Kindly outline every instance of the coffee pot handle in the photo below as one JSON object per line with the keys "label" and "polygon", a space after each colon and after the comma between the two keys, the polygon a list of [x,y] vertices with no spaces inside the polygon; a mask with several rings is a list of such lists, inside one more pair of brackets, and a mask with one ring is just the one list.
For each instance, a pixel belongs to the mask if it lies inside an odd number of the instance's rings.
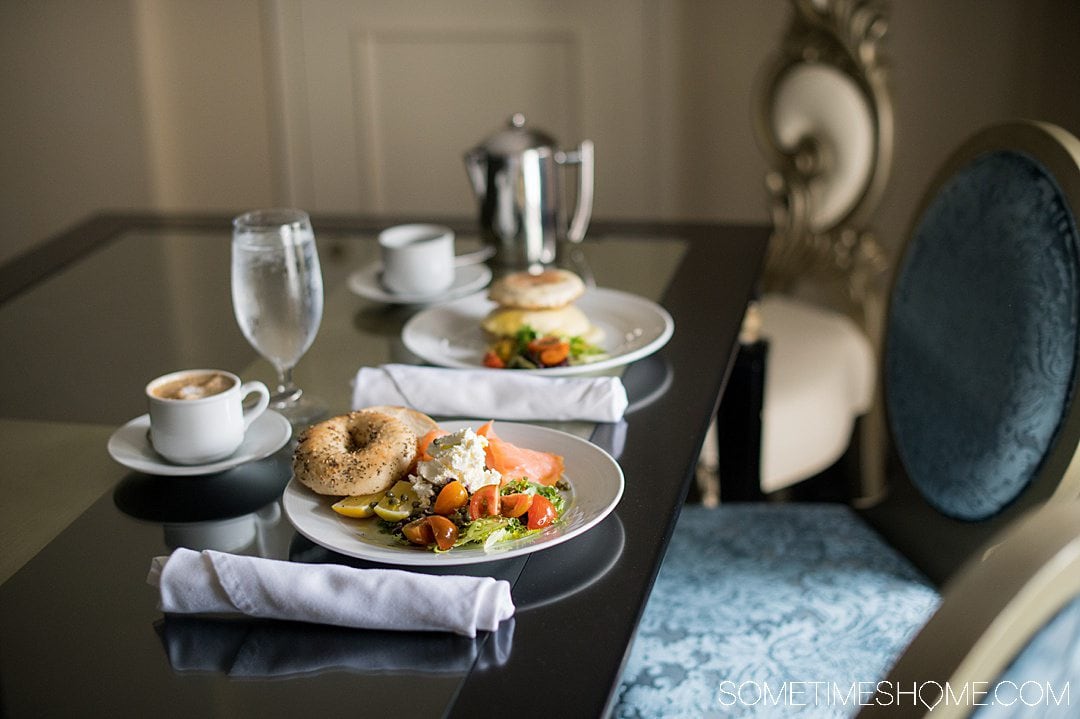
{"label": "coffee pot handle", "polygon": [[583,140],[576,151],[557,153],[555,159],[560,164],[579,164],[577,196],[575,210],[568,227],[566,237],[571,243],[579,243],[584,239],[591,217],[593,200],[594,178],[594,147],[592,142],[588,140]]}

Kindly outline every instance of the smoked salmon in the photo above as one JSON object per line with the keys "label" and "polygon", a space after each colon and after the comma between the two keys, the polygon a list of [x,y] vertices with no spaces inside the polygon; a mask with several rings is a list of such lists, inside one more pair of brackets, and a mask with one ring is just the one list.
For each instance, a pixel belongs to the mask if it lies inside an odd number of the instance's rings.
{"label": "smoked salmon", "polygon": [[486,463],[488,468],[498,471],[502,476],[504,484],[524,477],[533,482],[549,486],[555,484],[561,477],[565,469],[563,456],[519,447],[499,438],[493,430],[493,421],[489,421],[479,428],[476,433],[487,438]]}
{"label": "smoked salmon", "polygon": [[427,451],[431,442],[439,437],[447,435],[447,431],[440,428],[436,428],[429,431],[417,440],[417,461],[431,460],[432,458]]}

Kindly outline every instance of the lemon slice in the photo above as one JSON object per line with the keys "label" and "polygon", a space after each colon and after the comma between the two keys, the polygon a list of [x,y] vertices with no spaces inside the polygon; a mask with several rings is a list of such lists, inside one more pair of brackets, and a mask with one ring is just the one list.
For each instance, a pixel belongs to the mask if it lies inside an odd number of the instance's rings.
{"label": "lemon slice", "polygon": [[389,522],[396,522],[407,518],[414,512],[414,504],[418,499],[413,492],[411,483],[403,480],[397,482],[382,498],[374,507],[374,512],[382,519]]}
{"label": "lemon slice", "polygon": [[357,495],[346,497],[331,505],[331,508],[337,513],[347,517],[358,518],[366,518],[374,515],[374,507],[384,496],[385,492],[380,492],[375,494]]}

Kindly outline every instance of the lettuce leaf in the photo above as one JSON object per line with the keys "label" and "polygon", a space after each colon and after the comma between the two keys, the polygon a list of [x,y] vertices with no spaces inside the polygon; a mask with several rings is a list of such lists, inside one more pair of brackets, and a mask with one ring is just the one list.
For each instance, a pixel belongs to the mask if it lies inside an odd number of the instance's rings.
{"label": "lettuce leaf", "polygon": [[497,543],[523,537],[536,532],[538,530],[528,530],[517,518],[495,517],[481,517],[466,524],[460,533],[454,547],[475,543],[482,543],[485,549],[489,549]]}

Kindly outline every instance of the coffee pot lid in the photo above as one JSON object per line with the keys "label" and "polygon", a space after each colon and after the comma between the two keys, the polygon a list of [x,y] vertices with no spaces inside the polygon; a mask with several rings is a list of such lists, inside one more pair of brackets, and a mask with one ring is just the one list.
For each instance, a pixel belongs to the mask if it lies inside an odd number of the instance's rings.
{"label": "coffee pot lid", "polygon": [[527,149],[552,148],[556,145],[554,139],[544,132],[526,127],[526,119],[523,113],[514,113],[508,120],[506,128],[494,134],[485,140],[477,149],[488,154],[502,156],[510,156],[519,154]]}

